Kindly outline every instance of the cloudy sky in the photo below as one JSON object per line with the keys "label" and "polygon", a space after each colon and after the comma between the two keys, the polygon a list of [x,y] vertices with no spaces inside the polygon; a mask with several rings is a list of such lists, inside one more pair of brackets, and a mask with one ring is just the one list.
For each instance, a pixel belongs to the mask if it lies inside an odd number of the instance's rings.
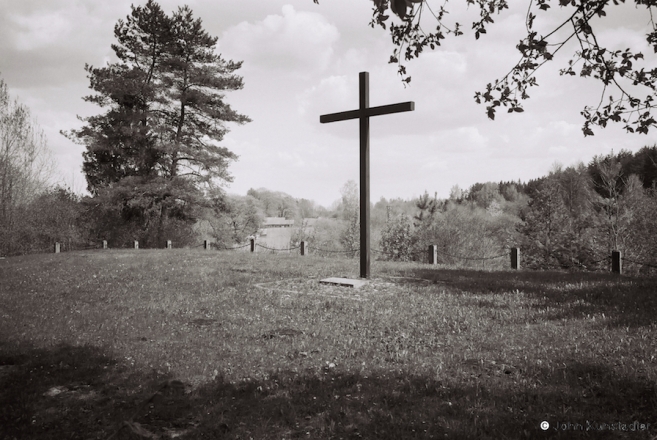
{"label": "cloudy sky", "polygon": [[[495,121],[487,119],[484,106],[474,103],[473,93],[507,72],[519,58],[515,46],[523,36],[527,2],[511,0],[511,9],[504,12],[478,42],[468,30],[477,13],[464,7],[465,0],[453,1],[451,18],[464,24],[465,36],[447,39],[441,47],[407,64],[413,82],[405,89],[394,65],[387,63],[393,48],[387,32],[369,27],[371,0],[321,0],[318,6],[311,0],[187,0],[210,34],[219,37],[218,52],[228,59],[243,60],[244,90],[230,92],[226,98],[235,110],[252,118],[252,123],[233,127],[222,143],[240,157],[230,168],[235,180],[226,188],[229,193],[245,194],[248,189],[264,187],[313,200],[326,207],[340,197],[340,188],[349,180],[358,180],[358,121],[319,124],[319,115],[355,109],[358,105],[358,72],[370,71],[370,106],[414,100],[416,111],[371,118],[371,199],[415,197],[426,190],[446,198],[453,184],[465,188],[476,182],[531,179],[546,174],[555,162],[568,165],[589,161],[593,156],[623,149],[634,151],[656,142],[656,133],[629,136],[618,126],[596,131],[595,137],[583,138],[581,108],[598,103],[601,90],[594,81],[557,75],[568,59],[562,55],[538,72],[539,87],[531,91],[523,114],[499,113]],[[82,126],[77,117],[100,113],[100,109],[81,100],[89,91],[84,65],[101,66],[112,60],[113,26],[130,12],[131,0],[0,0],[0,76],[7,82],[11,94],[29,107],[46,133],[56,161],[57,180],[83,193],[86,184],[81,169],[83,148],[58,133]],[[655,66],[655,57],[645,41],[648,19],[644,11],[628,5],[611,10],[598,35],[602,43],[618,49],[629,47],[645,52],[647,65]],[[538,15],[537,24],[543,30],[557,23],[558,13]],[[159,1],[168,13],[186,3],[172,0]],[[573,52],[574,45],[564,48],[564,55]]]}

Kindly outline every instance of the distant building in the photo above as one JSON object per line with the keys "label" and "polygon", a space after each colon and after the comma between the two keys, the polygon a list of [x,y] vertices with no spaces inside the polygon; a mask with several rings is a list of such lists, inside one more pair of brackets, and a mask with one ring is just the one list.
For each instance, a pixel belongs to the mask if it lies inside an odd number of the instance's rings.
{"label": "distant building", "polygon": [[281,228],[279,227],[287,228],[292,227],[295,223],[294,219],[288,220],[283,217],[265,217],[264,221],[262,225],[263,228]]}

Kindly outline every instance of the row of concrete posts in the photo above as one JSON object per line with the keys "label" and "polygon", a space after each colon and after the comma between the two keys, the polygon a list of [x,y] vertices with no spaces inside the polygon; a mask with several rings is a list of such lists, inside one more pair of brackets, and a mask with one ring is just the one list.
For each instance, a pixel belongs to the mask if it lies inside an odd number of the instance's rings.
{"label": "row of concrete posts", "polygon": [[[520,248],[511,248],[510,257],[510,264],[512,269],[519,270],[520,268]],[[436,265],[438,260],[438,245],[429,245],[428,250],[428,258],[429,264]]]}
{"label": "row of concrete posts", "polygon": [[[622,256],[620,251],[612,251],[611,259],[612,261],[611,269],[612,273],[622,274]],[[520,248],[510,248],[510,265],[512,269],[519,270],[520,268]],[[428,260],[430,265],[436,265],[438,260],[438,245],[429,245],[428,250]],[[300,256],[308,255],[308,244],[304,241],[300,241]],[[250,241],[250,252],[255,252],[255,239],[251,238]],[[54,253],[60,253],[61,248],[60,243],[56,242],[54,249]],[[210,243],[208,240],[204,240],[203,247],[206,250],[210,249]],[[166,245],[166,249],[172,249],[172,240],[167,240]],[[134,242],[134,249],[139,249],[139,243],[136,239]],[[108,249],[107,241],[103,239],[103,249]]]}
{"label": "row of concrete posts", "polygon": [[[510,249],[510,265],[511,269],[518,270],[520,269],[520,248],[515,247]],[[612,273],[622,273],[622,260],[620,251],[612,251]],[[428,258],[429,264],[436,265],[438,260],[438,245],[429,245],[428,250]],[[308,254],[308,244],[304,241],[300,241],[300,256],[304,256]],[[250,241],[250,252],[255,252],[255,239],[251,238]],[[210,249],[210,243],[206,240],[204,242],[204,249]]]}
{"label": "row of concrete posts", "polygon": [[[54,248],[54,252],[56,253],[60,253],[61,249],[61,244],[58,242],[56,242]],[[167,240],[166,245],[166,249],[172,249],[172,242],[171,240]],[[108,245],[106,240],[103,240],[102,243],[103,247],[101,248],[105,249],[108,249]],[[134,249],[139,249],[139,243],[136,239],[134,242]]]}

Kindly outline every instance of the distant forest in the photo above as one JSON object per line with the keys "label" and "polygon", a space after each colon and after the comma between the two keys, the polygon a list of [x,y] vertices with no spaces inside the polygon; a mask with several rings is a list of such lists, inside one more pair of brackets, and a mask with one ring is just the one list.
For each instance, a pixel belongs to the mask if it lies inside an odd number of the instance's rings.
{"label": "distant forest", "polygon": [[[623,252],[625,271],[631,273],[649,273],[657,263],[657,146],[643,148],[636,152],[622,151],[594,157],[589,163],[566,167],[555,165],[548,175],[527,182],[513,181],[477,183],[466,189],[453,186],[448,199],[440,199],[428,192],[412,200],[382,198],[372,205],[372,244],[375,258],[409,261],[426,259],[427,245],[438,245],[439,263],[462,267],[497,268],[508,267],[508,248],[520,247],[524,267],[538,269],[608,270],[611,250]],[[349,256],[356,257],[359,249],[358,186],[351,180],[341,188],[342,198],[329,207],[320,206],[311,200],[295,198],[285,193],[262,188],[249,190],[245,196],[223,194],[189,211],[190,215],[169,224],[164,238],[173,240],[176,246],[196,246],[205,238],[227,247],[242,243],[261,228],[265,217],[283,217],[296,220],[290,246],[304,240],[327,255],[340,250]],[[2,255],[50,251],[54,242],[61,242],[64,250],[96,246],[102,240],[108,240],[111,247],[128,247],[133,240],[140,240],[141,247],[163,247],[151,229],[160,225],[134,222],[134,218],[102,215],[107,210],[98,210],[98,198],[80,196],[63,187],[47,188],[11,208],[11,218],[21,220],[4,227],[0,245]],[[313,227],[304,227],[307,218],[316,218]]]}
{"label": "distant forest", "polygon": [[[643,148],[635,153],[624,151],[596,156],[588,163],[565,167],[556,164],[548,175],[527,182],[511,181],[476,183],[466,190],[453,186],[448,199],[440,199],[426,192],[420,197],[410,200],[382,198],[372,206],[372,240],[375,257],[405,261],[426,259],[428,244],[437,244],[439,263],[467,267],[496,268],[508,267],[507,251],[512,247],[520,247],[524,267],[539,269],[609,270],[611,250],[622,251],[626,273],[648,273],[657,266],[657,146]],[[232,199],[243,211],[250,209],[255,219],[259,216],[281,216],[298,219],[297,224],[302,224],[302,218],[322,217],[312,230],[301,230],[293,238],[293,247],[302,239],[308,241],[315,247],[333,252],[343,250],[355,257],[359,249],[358,188],[351,180],[342,189],[342,199],[328,209],[317,206],[311,201],[265,190],[250,190],[246,197]]]}

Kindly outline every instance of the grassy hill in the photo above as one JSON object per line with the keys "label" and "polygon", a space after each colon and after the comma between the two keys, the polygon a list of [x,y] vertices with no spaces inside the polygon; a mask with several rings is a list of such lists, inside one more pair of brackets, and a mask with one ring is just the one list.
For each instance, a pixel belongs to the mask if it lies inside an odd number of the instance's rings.
{"label": "grassy hill", "polygon": [[[380,439],[654,438],[657,409],[656,279],[581,273],[452,270],[411,263],[372,262],[373,282],[359,290],[319,285],[318,278],[328,276],[358,276],[358,260],[195,250],[131,250],[127,249],[24,256],[0,260],[0,439],[221,438],[233,439],[350,438]],[[552,424],[546,432],[538,426],[543,420]]]}

